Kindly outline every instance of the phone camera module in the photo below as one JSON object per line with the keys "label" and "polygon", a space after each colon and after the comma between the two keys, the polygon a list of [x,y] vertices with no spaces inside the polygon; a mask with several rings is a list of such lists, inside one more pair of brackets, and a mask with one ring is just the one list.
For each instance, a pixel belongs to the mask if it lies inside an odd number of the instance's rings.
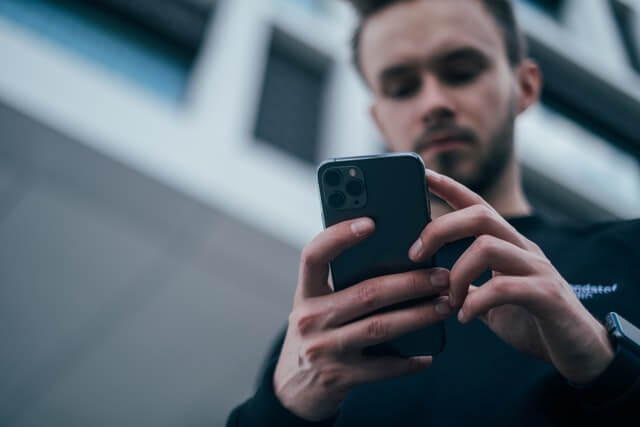
{"label": "phone camera module", "polygon": [[353,179],[348,182],[347,183],[345,187],[348,194],[354,197],[358,197],[359,196],[363,193],[364,189],[364,185],[362,180],[357,179]]}
{"label": "phone camera module", "polygon": [[325,172],[324,176],[324,180],[327,185],[330,186],[334,187],[340,184],[342,180],[342,178],[341,174],[338,170],[332,169],[334,170],[329,170]]}
{"label": "phone camera module", "polygon": [[346,199],[345,195],[341,192],[335,192],[329,196],[328,201],[329,205],[333,208],[337,209],[342,207],[345,203]]}

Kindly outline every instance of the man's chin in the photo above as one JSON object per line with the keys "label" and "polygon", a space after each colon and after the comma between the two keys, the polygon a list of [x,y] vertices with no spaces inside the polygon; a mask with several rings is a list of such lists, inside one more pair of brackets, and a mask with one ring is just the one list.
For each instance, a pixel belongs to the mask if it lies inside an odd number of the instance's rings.
{"label": "man's chin", "polygon": [[432,164],[435,166],[442,163],[452,163],[459,162],[474,156],[473,150],[471,148],[468,144],[456,143],[445,145],[422,149],[419,153],[426,165]]}
{"label": "man's chin", "polygon": [[467,153],[442,153],[439,155],[431,156],[420,154],[427,168],[431,169],[437,172],[448,176],[457,180],[464,180],[469,177],[474,175],[475,166],[474,158]]}

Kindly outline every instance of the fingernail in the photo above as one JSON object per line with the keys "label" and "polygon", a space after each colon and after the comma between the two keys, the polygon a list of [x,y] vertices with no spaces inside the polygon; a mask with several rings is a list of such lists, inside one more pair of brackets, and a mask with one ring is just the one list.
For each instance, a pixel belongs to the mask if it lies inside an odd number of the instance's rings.
{"label": "fingernail", "polygon": [[412,246],[410,249],[409,254],[410,258],[414,259],[414,260],[418,258],[420,255],[422,251],[422,247],[423,247],[421,239],[418,239]]}
{"label": "fingernail", "polygon": [[448,279],[449,273],[445,270],[436,270],[431,273],[430,279],[432,286],[436,289],[443,289],[447,287],[448,283]]}
{"label": "fingernail", "polygon": [[454,296],[451,294],[449,294],[449,303],[451,307],[455,307],[456,306],[456,302]]}
{"label": "fingernail", "polygon": [[416,370],[420,370],[431,365],[432,363],[432,356],[415,356],[410,359],[411,361],[412,368]]}
{"label": "fingernail", "polygon": [[416,358],[418,363],[423,367],[429,366],[432,362],[433,357],[431,356],[417,356]]}
{"label": "fingernail", "polygon": [[441,176],[442,175],[430,169],[425,169],[427,174],[433,178],[439,179]]}
{"label": "fingernail", "polygon": [[451,308],[449,304],[445,301],[441,302],[440,302],[435,306],[435,310],[438,314],[442,315],[446,315],[450,313],[451,312]]}
{"label": "fingernail", "polygon": [[458,313],[458,315],[457,317],[460,322],[464,322],[464,316],[465,316],[463,311],[461,308]]}
{"label": "fingernail", "polygon": [[373,221],[367,218],[363,218],[352,223],[351,225],[351,229],[354,234],[360,236],[370,231],[373,227]]}

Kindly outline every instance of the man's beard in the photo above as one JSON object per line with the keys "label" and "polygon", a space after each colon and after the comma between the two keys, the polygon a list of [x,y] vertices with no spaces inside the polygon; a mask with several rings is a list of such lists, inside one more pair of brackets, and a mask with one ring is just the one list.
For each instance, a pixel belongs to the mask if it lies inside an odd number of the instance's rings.
{"label": "man's beard", "polygon": [[[496,130],[489,138],[486,152],[479,152],[481,145],[475,132],[471,129],[459,126],[452,123],[440,123],[426,129],[414,145],[414,151],[420,153],[425,147],[425,143],[432,134],[446,132],[456,136],[463,142],[471,146],[471,150],[457,150],[445,151],[437,154],[432,158],[426,161],[426,166],[452,178],[461,183],[480,195],[486,195],[487,191],[501,178],[514,153],[514,130],[515,110],[514,105],[511,101],[505,118],[500,122]],[[470,167],[461,168],[467,162],[471,162]],[[469,156],[476,156],[474,159]]]}

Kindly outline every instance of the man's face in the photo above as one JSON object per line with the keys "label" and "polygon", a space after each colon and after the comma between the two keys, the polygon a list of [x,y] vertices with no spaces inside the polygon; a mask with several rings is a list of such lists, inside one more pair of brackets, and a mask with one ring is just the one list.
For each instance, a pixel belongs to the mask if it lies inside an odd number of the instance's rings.
{"label": "man's face", "polygon": [[393,151],[414,151],[420,154],[428,167],[450,176],[482,194],[502,173],[513,154],[513,126],[516,113],[516,76],[507,59],[501,33],[495,21],[479,0],[415,0],[400,3],[383,10],[369,19],[363,30],[361,38],[361,63],[364,75],[374,94],[372,114],[379,128]]}

